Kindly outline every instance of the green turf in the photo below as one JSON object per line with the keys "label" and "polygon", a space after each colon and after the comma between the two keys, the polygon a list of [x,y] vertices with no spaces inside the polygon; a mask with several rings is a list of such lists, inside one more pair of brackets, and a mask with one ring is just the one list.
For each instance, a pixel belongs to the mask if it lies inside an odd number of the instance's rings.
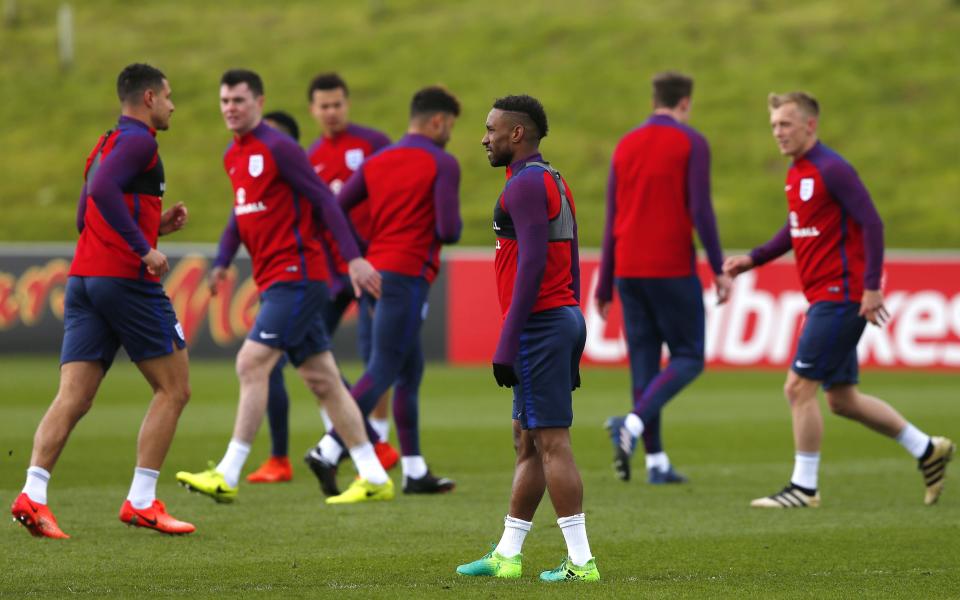
{"label": "green turf", "polygon": [[[558,564],[565,550],[550,504],[545,499],[525,548],[525,577],[515,582],[464,579],[453,574],[457,564],[480,557],[500,535],[512,473],[508,393],[495,387],[487,370],[429,366],[422,398],[423,448],[434,471],[457,479],[458,489],[447,497],[399,497],[394,503],[330,508],[323,504],[314,478],[297,458],[319,434],[319,420],[300,383],[292,384],[292,446],[296,477],[290,485],[242,486],[237,503],[224,506],[176,487],[172,474],[179,469],[199,470],[222,454],[232,425],[237,387],[230,363],[194,362],[191,375],[194,393],[162,475],[159,492],[173,514],[197,523],[198,533],[177,539],[124,526],[115,518],[132,474],[135,436],[144,408],[145,384],[125,361],[113,368],[94,407],[75,432],[53,476],[50,503],[71,541],[34,540],[14,522],[0,528],[0,596],[142,596],[147,595],[316,597],[327,594],[348,597],[541,597],[547,593],[535,575]],[[921,478],[901,447],[856,425],[828,416],[821,483],[824,508],[799,512],[768,512],[746,508],[750,498],[772,492],[785,482],[792,466],[788,413],[779,395],[780,373],[707,373],[669,409],[665,437],[674,463],[693,479],[690,485],[665,488],[615,481],[609,462],[611,450],[600,426],[606,416],[624,411],[626,379],[623,370],[587,370],[575,401],[574,448],[583,477],[589,536],[604,580],[597,586],[567,585],[549,590],[555,597],[947,597],[960,591],[960,495],[955,468],[941,504],[923,507]],[[11,500],[19,492],[35,426],[55,390],[57,373],[53,358],[5,359],[0,365],[2,460],[0,464],[0,498]],[[960,404],[956,403],[957,375],[869,372],[866,389],[891,401],[920,427],[960,437]],[[269,451],[262,431],[246,469],[251,470]]]}
{"label": "green turf", "polygon": [[193,220],[178,240],[215,242],[223,228],[232,194],[220,160],[229,139],[217,109],[217,80],[224,69],[237,66],[253,67],[265,77],[268,109],[287,109],[299,120],[306,139],[317,135],[306,109],[305,88],[317,71],[338,69],[352,86],[354,120],[381,128],[395,138],[404,131],[409,97],[420,86],[442,81],[462,98],[463,113],[449,148],[462,162],[463,244],[489,245],[491,210],[504,176],[490,168],[480,145],[485,116],[494,98],[511,92],[537,95],[547,107],[551,132],[542,145],[545,155],[566,175],[576,198],[582,244],[598,247],[602,235],[603,197],[610,155],[619,137],[644,119],[649,110],[649,76],[666,68],[686,70],[696,77],[693,124],[711,140],[715,204],[723,243],[728,247],[751,247],[766,240],[786,219],[782,185],[786,167],[770,136],[764,100],[769,92],[803,88],[815,94],[823,104],[822,138],[856,165],[885,219],[887,243],[894,247],[953,248],[960,246],[959,209],[958,128],[960,5],[956,0],[739,1],[671,0],[665,2],[552,0],[460,2],[434,0],[290,1],[270,3],[239,0],[228,4],[187,0],[145,3],[99,0],[73,2],[76,26],[76,65],[62,73],[56,59],[56,11],[62,0],[5,0],[21,7],[17,26],[0,26],[0,149],[0,203],[4,208],[0,240],[69,240],[75,237],[74,216],[85,156],[118,112],[113,87],[116,75],[126,63],[141,59],[159,65],[170,77],[177,106],[170,131],[159,138],[167,176],[167,200],[187,203]]}

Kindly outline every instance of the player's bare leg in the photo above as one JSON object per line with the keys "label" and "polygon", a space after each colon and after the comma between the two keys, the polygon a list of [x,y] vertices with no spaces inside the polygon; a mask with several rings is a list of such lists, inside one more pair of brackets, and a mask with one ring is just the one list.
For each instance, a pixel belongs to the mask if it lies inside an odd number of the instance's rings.
{"label": "player's bare leg", "polygon": [[176,349],[172,354],[139,362],[137,366],[153,389],[154,395],[142,424],[138,438],[137,465],[149,469],[160,470],[173,438],[179,418],[190,397],[188,354],[187,349]]}
{"label": "player's bare leg", "polygon": [[817,491],[820,455],[823,432],[823,420],[817,392],[821,382],[801,376],[791,370],[788,374],[784,387],[784,394],[790,405],[795,449],[794,469],[789,484],[776,494],[751,500],[751,506],[761,508],[798,508],[819,506],[820,498]]}
{"label": "player's bare leg", "polygon": [[891,406],[878,398],[861,393],[855,385],[838,385],[830,388],[826,393],[826,399],[833,413],[846,418],[857,421],[878,432],[889,437],[895,437],[907,426],[907,421]]}
{"label": "player's bare leg", "polygon": [[582,513],[583,488],[581,478],[574,461],[568,428],[546,428],[533,430],[533,437],[543,468],[543,473],[547,488],[557,516],[561,518]]}
{"label": "player's bare leg", "polygon": [[819,453],[821,447],[823,431],[823,420],[817,396],[817,392],[820,382],[803,377],[790,370],[784,386],[784,394],[790,405],[792,416],[792,420],[795,448],[798,452]]}
{"label": "player's bare leg", "polygon": [[127,499],[121,507],[119,516],[120,520],[131,525],[153,529],[167,534],[184,534],[193,532],[195,528],[192,524],[176,519],[167,513],[165,505],[156,498],[156,486],[160,470],[170,446],[181,414],[190,397],[188,358],[187,349],[176,349],[169,355],[139,361],[136,365],[153,389],[154,395],[144,419],[138,437],[137,462],[132,483]]}
{"label": "player's bare leg", "polygon": [[269,375],[283,351],[246,338],[237,356],[236,369],[240,385],[239,403],[232,438],[250,445],[253,441],[265,415],[269,386]]}
{"label": "player's bare leg", "polygon": [[509,516],[525,521],[531,522],[546,490],[546,480],[542,463],[531,431],[522,430],[519,421],[513,420],[513,438],[517,457],[509,507]]}
{"label": "player's bare leg", "polygon": [[102,363],[98,361],[77,361],[62,364],[58,393],[39,424],[35,434],[30,465],[52,471],[69,436],[76,424],[91,407],[96,393],[105,373]]}
{"label": "player's bare leg", "polygon": [[100,361],[79,361],[66,363],[61,368],[60,384],[57,395],[42,419],[36,431],[30,465],[22,493],[15,499],[11,507],[11,514],[34,536],[62,539],[70,537],[60,529],[55,518],[47,506],[47,487],[50,475],[70,434],[77,423],[90,408],[99,385],[104,375],[104,369]]}
{"label": "player's bare leg", "polygon": [[249,454],[251,445],[265,415],[268,396],[269,375],[283,351],[246,338],[237,356],[236,369],[240,385],[239,403],[232,437],[221,461],[206,471],[195,473],[183,471],[176,473],[177,480],[187,488],[211,497],[218,502],[232,502],[237,495],[240,473]]}
{"label": "player's bare leg", "polygon": [[297,369],[308,387],[314,394],[321,405],[327,412],[335,428],[349,448],[368,441],[359,408],[344,385],[331,352],[327,351],[310,357]]}
{"label": "player's bare leg", "polygon": [[898,411],[881,399],[860,392],[856,385],[833,386],[826,394],[829,406],[835,414],[860,422],[871,429],[896,440],[918,461],[918,467],[924,476],[925,492],[924,502],[928,505],[936,503],[943,489],[947,465],[955,452],[955,446],[952,441],[944,437],[931,437],[910,424]]}
{"label": "player's bare leg", "polygon": [[360,478],[345,492],[326,499],[329,504],[351,503],[372,499],[390,499],[394,497],[393,485],[379,461],[374,450],[372,441],[367,436],[363,418],[358,405],[344,385],[332,353],[327,351],[309,357],[298,369],[304,381],[325,410],[348,449],[357,469]]}

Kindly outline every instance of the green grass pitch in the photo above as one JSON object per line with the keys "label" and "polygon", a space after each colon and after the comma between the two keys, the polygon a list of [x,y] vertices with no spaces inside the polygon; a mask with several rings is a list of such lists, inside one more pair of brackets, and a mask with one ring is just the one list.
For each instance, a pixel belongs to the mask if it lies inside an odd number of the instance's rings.
{"label": "green grass pitch", "polygon": [[[116,519],[134,467],[134,443],[149,392],[135,369],[123,359],[112,369],[91,412],[76,429],[50,481],[50,503],[64,529],[74,537],[66,542],[33,539],[11,520],[0,528],[0,596],[61,597],[70,594],[101,597],[185,596],[196,597],[545,597],[836,597],[956,597],[960,592],[960,472],[955,464],[939,506],[922,506],[923,485],[914,464],[897,444],[837,417],[827,416],[821,487],[824,506],[818,510],[783,512],[749,510],[750,498],[775,491],[790,475],[792,456],[788,411],[780,395],[782,373],[707,372],[667,409],[664,437],[674,463],[693,479],[690,485],[656,488],[637,481],[626,484],[614,479],[602,419],[627,409],[627,375],[623,369],[584,370],[584,386],[575,396],[574,450],[584,479],[588,534],[604,579],[599,585],[564,585],[546,590],[535,576],[558,563],[566,549],[546,498],[524,549],[524,577],[514,582],[465,579],[454,574],[455,565],[479,557],[499,538],[511,481],[510,394],[496,387],[487,370],[429,365],[422,396],[423,449],[433,470],[458,480],[456,492],[442,497],[403,497],[392,503],[339,507],[324,506],[314,478],[298,459],[322,428],[313,403],[291,371],[293,483],[262,486],[243,484],[237,503],[222,506],[176,487],[173,475],[179,469],[197,470],[223,453],[233,424],[237,387],[231,363],[195,361],[190,368],[194,396],[183,417],[157,491],[173,514],[196,523],[198,533],[178,539],[124,526]],[[56,389],[56,358],[4,358],[0,366],[0,498],[9,503],[20,492],[35,426]],[[866,372],[864,389],[886,398],[922,429],[960,438],[959,375],[950,374]],[[261,430],[246,471],[253,469],[268,453],[267,433]]]}

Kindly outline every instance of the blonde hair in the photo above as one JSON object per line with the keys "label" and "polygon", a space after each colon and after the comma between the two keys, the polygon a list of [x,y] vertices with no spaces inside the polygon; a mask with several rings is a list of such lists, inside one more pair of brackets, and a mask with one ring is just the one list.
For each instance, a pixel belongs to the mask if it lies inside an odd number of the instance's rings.
{"label": "blonde hair", "polygon": [[770,93],[768,96],[768,107],[771,111],[784,105],[792,103],[797,105],[800,111],[810,117],[819,117],[819,104],[815,98],[806,92],[798,91],[783,93]]}

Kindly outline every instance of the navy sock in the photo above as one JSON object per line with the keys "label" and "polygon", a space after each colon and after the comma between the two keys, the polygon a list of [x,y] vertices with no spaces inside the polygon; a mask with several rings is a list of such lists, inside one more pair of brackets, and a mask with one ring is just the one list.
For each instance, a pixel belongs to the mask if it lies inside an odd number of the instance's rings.
{"label": "navy sock", "polygon": [[271,436],[271,456],[281,457],[288,455],[289,435],[289,398],[285,386],[283,374],[283,361],[280,361],[270,374],[267,413]]}

